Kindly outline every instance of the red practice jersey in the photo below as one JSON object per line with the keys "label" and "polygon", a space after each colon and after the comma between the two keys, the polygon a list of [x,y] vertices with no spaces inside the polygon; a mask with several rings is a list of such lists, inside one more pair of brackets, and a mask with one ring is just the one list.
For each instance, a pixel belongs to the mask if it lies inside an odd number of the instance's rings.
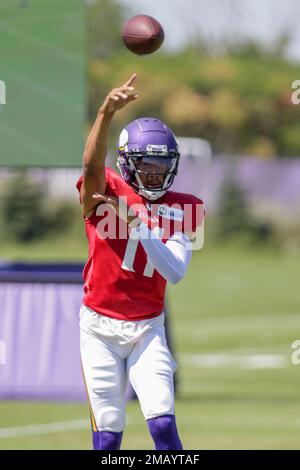
{"label": "red practice jersey", "polygon": [[[100,314],[117,319],[132,321],[144,320],[159,315],[163,309],[166,284],[166,280],[160,275],[148,261],[146,253],[140,241],[129,236],[126,224],[114,215],[115,223],[107,230],[108,236],[103,232],[107,229],[108,212],[103,209],[108,205],[99,204],[89,218],[84,217],[86,231],[89,247],[88,259],[83,271],[84,285],[84,294],[83,303]],[[143,218],[150,228],[155,229],[164,243],[176,232],[180,231],[188,233],[195,232],[198,226],[202,224],[203,216],[203,204],[201,200],[192,195],[169,191],[159,199],[151,203],[145,198],[137,194],[122,178],[119,174],[107,167],[106,172],[106,194],[114,197],[126,198],[128,207],[133,207],[136,203],[142,208]],[[79,192],[84,178],[80,177],[76,185]]]}

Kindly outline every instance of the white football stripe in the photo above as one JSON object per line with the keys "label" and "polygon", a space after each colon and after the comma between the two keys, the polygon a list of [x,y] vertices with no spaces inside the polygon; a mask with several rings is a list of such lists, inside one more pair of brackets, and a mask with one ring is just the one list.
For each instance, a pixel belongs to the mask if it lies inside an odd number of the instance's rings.
{"label": "white football stripe", "polygon": [[33,435],[37,435],[55,433],[69,431],[73,431],[85,429],[89,429],[89,420],[85,419],[80,419],[76,420],[73,420],[61,422],[56,422],[40,424],[34,424],[12,427],[4,428],[0,428],[0,439],[4,439],[16,437],[21,437]]}
{"label": "white football stripe", "polygon": [[244,369],[254,369],[283,368],[291,363],[286,355],[278,354],[261,354],[241,355],[237,355],[230,353],[214,353],[210,354],[183,354],[179,355],[179,363],[181,360],[183,364],[192,367],[214,368],[223,367],[236,367]]}
{"label": "white football stripe", "polygon": [[[60,422],[54,422],[37,424],[33,424],[17,426],[5,428],[0,428],[0,439],[18,438],[19,437],[38,435],[56,433],[71,431],[90,430],[90,419],[78,419],[76,420],[72,420]],[[127,423],[130,423],[134,421],[134,417],[127,415],[126,420]]]}

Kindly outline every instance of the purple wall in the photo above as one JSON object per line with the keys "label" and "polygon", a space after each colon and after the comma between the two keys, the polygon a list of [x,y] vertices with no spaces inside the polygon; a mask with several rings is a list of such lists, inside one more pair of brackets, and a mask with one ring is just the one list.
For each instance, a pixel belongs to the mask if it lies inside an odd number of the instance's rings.
{"label": "purple wall", "polygon": [[172,188],[174,190],[193,193],[204,200],[207,210],[213,212],[217,206],[220,188],[226,176],[234,174],[236,179],[246,191],[250,202],[268,201],[281,205],[285,208],[288,206],[291,212],[296,211],[300,209],[300,158],[286,159],[267,160],[251,157],[231,157],[215,156],[209,164],[202,164],[194,159],[185,158],[180,161],[179,173]]}
{"label": "purple wall", "polygon": [[78,400],[86,399],[82,380],[79,350],[79,333],[78,318],[82,295],[82,285],[71,284],[1,283],[0,288],[0,340],[5,342],[6,354],[6,364],[0,364],[0,398],[37,399],[56,399]]}
{"label": "purple wall", "polygon": [[[291,208],[291,212],[299,211],[300,197],[300,158],[263,159],[256,157],[214,155],[211,161],[206,164],[196,158],[182,157],[179,168],[179,173],[172,188],[179,191],[193,193],[204,199],[208,211],[214,211],[217,205],[220,187],[226,175],[234,172],[239,181],[246,190],[250,201],[255,202],[261,200]],[[49,197],[54,198],[66,198],[78,202],[78,195],[75,184],[82,172],[81,168],[57,169],[44,169],[32,168],[28,172],[34,179],[43,183]],[[2,184],[13,176],[14,171],[10,169],[0,168],[0,183]],[[117,171],[115,160],[110,157],[109,161],[111,166]]]}

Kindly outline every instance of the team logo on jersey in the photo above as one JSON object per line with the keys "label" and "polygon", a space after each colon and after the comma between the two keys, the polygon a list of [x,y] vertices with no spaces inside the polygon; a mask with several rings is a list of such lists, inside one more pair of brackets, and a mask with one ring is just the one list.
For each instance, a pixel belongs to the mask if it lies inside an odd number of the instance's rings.
{"label": "team logo on jersey", "polygon": [[164,205],[160,205],[158,209],[158,215],[165,218],[177,221],[182,221],[183,219],[183,214],[184,214],[183,210],[176,208],[169,207]]}

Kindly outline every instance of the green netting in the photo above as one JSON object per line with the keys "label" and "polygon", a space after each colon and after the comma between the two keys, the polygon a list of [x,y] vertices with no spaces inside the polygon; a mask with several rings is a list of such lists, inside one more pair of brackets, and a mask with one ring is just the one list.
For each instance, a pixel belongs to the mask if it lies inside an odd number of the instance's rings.
{"label": "green netting", "polygon": [[29,165],[48,166],[80,165],[81,159],[84,115],[85,111],[85,62],[84,64],[85,8],[83,0],[0,0],[0,79],[6,83],[6,104],[0,104],[0,165],[25,166]]}

